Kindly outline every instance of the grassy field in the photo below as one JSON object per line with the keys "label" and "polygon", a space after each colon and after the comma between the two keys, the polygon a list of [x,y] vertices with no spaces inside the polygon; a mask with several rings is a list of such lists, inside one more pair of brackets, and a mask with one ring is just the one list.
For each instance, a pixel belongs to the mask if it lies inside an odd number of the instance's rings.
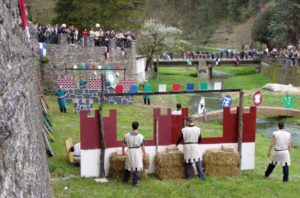
{"label": "grassy field", "polygon": [[[255,166],[255,170],[242,171],[241,174],[233,177],[215,177],[207,176],[207,180],[201,182],[196,177],[191,181],[187,181],[183,179],[173,180],[159,180],[152,175],[146,180],[141,182],[139,187],[134,188],[130,185],[123,184],[120,179],[115,179],[111,180],[107,183],[96,183],[92,178],[80,178],[80,167],[69,163],[68,164],[64,143],[68,137],[72,137],[74,143],[79,142],[79,115],[72,112],[73,108],[73,104],[68,104],[68,114],[60,113],[58,107],[56,100],[53,96],[48,96],[47,100],[50,106],[50,119],[53,125],[55,141],[51,143],[55,153],[55,157],[49,157],[48,161],[51,177],[51,185],[54,197],[150,197],[248,197],[299,197],[300,190],[299,186],[300,178],[300,149],[297,147],[293,148],[291,154],[292,164],[290,168],[290,182],[287,184],[282,184],[282,168],[277,166],[270,179],[266,180],[262,177],[269,160],[267,156],[267,150],[270,142],[270,138],[260,134],[256,134],[256,145]],[[131,130],[129,125],[133,120],[137,120],[141,123],[140,132],[148,139],[153,139],[152,126],[153,107],[157,107],[162,108],[162,113],[165,113],[168,106],[174,108],[176,103],[179,101],[186,105],[187,99],[186,95],[172,95],[170,96],[159,96],[151,97],[151,106],[145,106],[141,97],[135,97],[135,105],[104,105],[104,116],[108,115],[109,109],[113,108],[117,109],[118,125],[118,140],[122,139],[125,133]],[[199,83],[199,81],[195,76],[196,71],[194,69],[188,70],[181,68],[160,68],[160,81],[153,79],[149,80],[155,92],[159,84],[167,84],[167,90],[171,90],[171,86],[174,82],[182,84],[182,89],[185,89],[186,83]],[[261,90],[263,83],[270,80],[261,76],[261,80],[257,83],[257,79],[260,74],[252,74],[248,75],[243,75],[244,78],[251,78],[256,87],[249,86],[246,82],[243,86],[249,88],[245,92],[245,105],[252,105],[252,94],[257,90]],[[222,135],[222,127],[217,121],[205,123],[197,123],[202,129],[204,137],[212,137]],[[282,106],[280,102],[283,96],[269,91],[263,90],[263,105]],[[295,96],[294,107],[300,109],[299,96]],[[299,118],[294,118],[293,123],[299,121]],[[234,103],[237,103],[238,99],[234,99]],[[93,106],[98,109],[98,104]],[[65,186],[69,189],[64,190]]]}
{"label": "grassy field", "polygon": [[230,73],[236,76],[241,75],[245,75],[256,74],[256,69],[252,67],[242,67],[230,66],[232,67],[228,66],[223,66],[219,67],[214,67],[214,70],[222,71],[223,72]]}

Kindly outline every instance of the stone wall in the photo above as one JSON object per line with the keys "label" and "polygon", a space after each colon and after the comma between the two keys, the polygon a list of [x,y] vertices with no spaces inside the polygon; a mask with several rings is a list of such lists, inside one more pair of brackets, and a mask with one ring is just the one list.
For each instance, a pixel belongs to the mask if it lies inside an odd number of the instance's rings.
{"label": "stone wall", "polygon": [[25,33],[21,26],[21,20],[18,5],[18,1],[8,0],[1,0],[0,5],[0,197],[51,197],[49,177],[49,173],[42,131],[43,129],[42,113],[40,104],[40,97],[37,89],[36,80],[38,64],[38,58],[32,53],[29,43],[25,43]]}
{"label": "stone wall", "polygon": [[[87,106],[85,110],[89,110],[91,102],[86,102],[91,100],[95,103],[100,103],[100,100],[101,90],[91,89],[66,89],[67,94],[66,101],[71,103],[75,103],[78,105],[74,106],[75,110],[74,111],[79,113],[78,110],[80,111],[80,107],[82,110],[85,101]],[[134,96],[107,96],[109,97],[105,97],[104,102],[106,104],[118,104],[122,105],[133,104],[134,100]],[[108,89],[104,91],[105,94],[114,93],[116,91],[112,89]],[[124,93],[128,93],[130,91],[128,90],[124,90]]]}
{"label": "stone wall", "polygon": [[300,86],[300,67],[298,66],[279,66],[274,64],[274,65],[270,63],[262,62],[262,71],[264,75],[270,78],[277,83],[284,84],[291,84],[294,86]]}
{"label": "stone wall", "polygon": [[[67,45],[47,44],[47,55],[50,61],[44,64],[40,64],[40,70],[39,75],[40,83],[44,90],[45,94],[54,94],[56,89],[57,81],[57,76],[60,75],[68,74],[68,71],[64,68],[73,68],[74,65],[97,65],[95,66],[101,65],[102,67],[105,65],[119,65],[121,70],[122,69],[126,68],[126,77],[133,77],[137,82],[138,76],[136,65],[136,41],[132,41],[131,48],[124,48],[125,54],[122,54],[122,50],[115,47],[116,39],[111,39],[109,45],[109,60],[105,59],[105,51],[103,47],[93,46]],[[39,46],[35,38],[31,38],[34,40],[35,53],[39,54]],[[86,77],[95,72],[91,70],[92,71],[83,71],[90,74],[85,74]],[[77,80],[80,74],[78,72]],[[97,71],[97,75],[100,75],[99,72]],[[102,71],[103,73],[106,71]]]}

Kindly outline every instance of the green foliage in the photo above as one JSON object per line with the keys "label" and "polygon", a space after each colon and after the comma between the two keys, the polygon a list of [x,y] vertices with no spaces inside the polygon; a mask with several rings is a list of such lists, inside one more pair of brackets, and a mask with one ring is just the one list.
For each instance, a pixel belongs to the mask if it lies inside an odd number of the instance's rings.
{"label": "green foliage", "polygon": [[[256,14],[259,10],[259,3],[262,1],[256,0],[188,0],[182,1],[176,0],[172,1],[164,0],[166,1],[156,0],[146,0],[143,8],[146,12],[141,16],[145,19],[154,18],[159,19],[162,23],[180,28],[184,31],[185,39],[194,41],[198,44],[208,38],[214,31],[217,25],[226,20],[230,23],[240,22],[245,20]],[[264,4],[270,0],[264,0]]]}
{"label": "green foliage", "polygon": [[252,28],[252,38],[257,41],[273,46],[282,48],[286,48],[287,45],[292,44],[297,47],[298,45],[298,40],[300,36],[300,23],[299,25],[300,17],[300,5],[298,0],[279,0],[274,4],[273,4],[268,7],[261,13],[257,17]]}
{"label": "green foliage", "polygon": [[40,63],[47,63],[49,60],[50,59],[46,56],[44,56],[40,58]]}
{"label": "green foliage", "polygon": [[274,7],[274,12],[270,21],[268,28],[271,33],[270,38],[269,38],[271,42],[280,47],[285,47],[289,44],[292,44],[297,47],[298,43],[298,40],[300,36],[300,23],[299,25],[300,17],[300,4],[298,0],[278,0]]}
{"label": "green foliage", "polygon": [[272,16],[273,8],[271,7],[267,7],[266,9],[257,16],[252,27],[251,33],[252,37],[253,40],[258,41],[262,43],[267,44],[269,43],[269,38],[271,34],[271,33],[268,28],[269,23]]}
{"label": "green foliage", "polygon": [[126,30],[130,29],[137,26],[139,24],[134,23],[138,7],[142,2],[144,0],[116,0],[112,1],[102,0],[88,0],[84,1],[78,0],[58,0],[56,6],[55,10],[57,14],[52,23],[56,23],[60,24],[65,23],[68,25],[73,25],[77,27],[81,30],[84,28],[88,29],[95,26],[96,23],[100,23],[102,29]]}
{"label": "green foliage", "polygon": [[181,39],[182,31],[176,28],[171,26],[167,26],[156,20],[152,19],[145,21],[140,31],[139,37],[138,40],[138,47],[139,51],[147,55],[147,59],[146,70],[150,67],[152,66],[152,61],[155,54],[158,55],[165,51],[170,50],[174,48],[180,48],[180,46],[183,42]]}

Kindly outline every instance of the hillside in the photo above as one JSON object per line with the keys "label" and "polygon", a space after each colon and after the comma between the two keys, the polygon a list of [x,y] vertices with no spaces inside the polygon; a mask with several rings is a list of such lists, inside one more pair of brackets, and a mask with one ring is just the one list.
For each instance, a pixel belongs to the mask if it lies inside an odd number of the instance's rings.
{"label": "hillside", "polygon": [[209,39],[208,42],[210,46],[215,46],[225,48],[230,48],[241,49],[242,45],[252,45],[250,44],[254,42],[253,41],[251,37],[251,30],[255,17],[252,17],[244,22],[236,25],[229,25],[226,21],[219,25]]}
{"label": "hillside", "polygon": [[28,7],[31,20],[31,21],[36,22],[43,24],[49,24],[56,14],[55,15],[54,9],[56,0],[24,0]]}
{"label": "hillside", "polygon": [[[132,10],[132,12],[137,11],[140,13],[134,19],[138,28],[146,19],[153,18],[158,19],[167,25],[171,25],[183,30],[185,39],[191,41],[196,45],[208,45],[231,48],[240,48],[242,44],[250,45],[252,43],[251,36],[251,28],[254,20],[259,11],[259,2],[263,2],[265,4],[271,0],[257,1],[259,0],[237,0],[233,1],[223,0],[190,0],[180,1],[176,0],[172,1],[150,0],[137,0],[139,3],[137,10]],[[32,20],[44,24],[49,24],[56,15],[54,11],[55,4],[57,1],[64,2],[70,2],[70,0],[24,0],[29,4]],[[117,25],[118,21],[112,19],[111,24]],[[59,21],[64,21],[64,19],[60,19]]]}

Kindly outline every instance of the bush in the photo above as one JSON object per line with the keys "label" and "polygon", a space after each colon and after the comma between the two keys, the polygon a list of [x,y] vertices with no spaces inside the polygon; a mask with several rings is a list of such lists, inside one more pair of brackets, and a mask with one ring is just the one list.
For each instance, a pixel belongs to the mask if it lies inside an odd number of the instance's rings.
{"label": "bush", "polygon": [[50,59],[46,56],[44,56],[40,58],[40,63],[47,63],[49,60]]}

